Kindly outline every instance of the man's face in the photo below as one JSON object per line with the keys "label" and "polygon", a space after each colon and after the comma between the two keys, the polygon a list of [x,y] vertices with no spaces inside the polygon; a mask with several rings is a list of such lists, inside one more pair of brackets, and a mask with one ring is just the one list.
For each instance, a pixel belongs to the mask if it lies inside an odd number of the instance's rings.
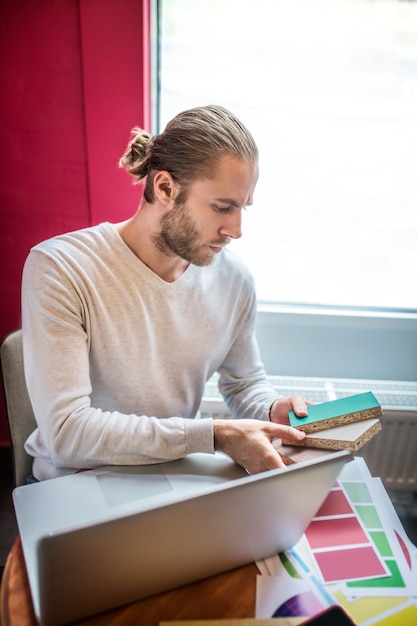
{"label": "man's face", "polygon": [[154,242],[160,250],[169,256],[177,256],[197,266],[209,265],[230,240],[241,236],[241,211],[251,203],[258,176],[257,163],[247,163],[230,156],[220,159],[211,179],[198,179],[190,185],[185,199],[179,197],[160,220],[160,230],[154,237]]}

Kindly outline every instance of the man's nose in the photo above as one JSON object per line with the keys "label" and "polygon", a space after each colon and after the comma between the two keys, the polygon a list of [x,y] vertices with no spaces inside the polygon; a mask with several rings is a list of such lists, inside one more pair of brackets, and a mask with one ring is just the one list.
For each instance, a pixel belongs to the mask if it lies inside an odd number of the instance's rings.
{"label": "man's nose", "polygon": [[230,238],[237,239],[242,236],[242,230],[241,226],[242,222],[242,218],[241,211],[237,211],[232,215],[228,216],[228,220],[220,229],[220,233],[222,236],[226,236]]}

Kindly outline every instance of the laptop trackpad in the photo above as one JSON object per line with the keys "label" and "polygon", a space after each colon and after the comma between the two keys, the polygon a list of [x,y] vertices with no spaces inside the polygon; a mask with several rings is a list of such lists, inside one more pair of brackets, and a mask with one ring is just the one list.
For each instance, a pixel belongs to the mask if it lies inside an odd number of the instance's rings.
{"label": "laptop trackpad", "polygon": [[172,491],[172,487],[169,481],[163,472],[155,466],[139,466],[135,468],[116,468],[110,472],[103,473],[97,476],[98,483],[108,506],[116,506],[137,500],[161,494]]}

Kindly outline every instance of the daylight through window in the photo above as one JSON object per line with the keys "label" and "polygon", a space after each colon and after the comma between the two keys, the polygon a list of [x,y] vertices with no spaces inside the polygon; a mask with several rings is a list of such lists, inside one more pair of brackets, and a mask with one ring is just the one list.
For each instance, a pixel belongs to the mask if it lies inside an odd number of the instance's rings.
{"label": "daylight through window", "polygon": [[246,262],[255,276],[259,300],[372,307],[417,308],[417,2],[396,0],[256,0],[160,0],[160,73],[159,112],[161,129],[177,112],[195,105],[217,103],[232,109],[252,131],[260,148],[260,177],[252,207],[243,215],[243,237],[231,246]]}

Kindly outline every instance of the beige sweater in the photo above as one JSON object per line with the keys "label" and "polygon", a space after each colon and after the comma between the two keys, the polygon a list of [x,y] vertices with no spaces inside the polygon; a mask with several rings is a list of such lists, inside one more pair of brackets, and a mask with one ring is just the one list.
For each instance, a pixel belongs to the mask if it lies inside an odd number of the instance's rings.
{"label": "beige sweater", "polygon": [[169,284],[157,276],[133,254],[109,223],[56,237],[40,244],[31,250],[25,265],[22,284],[22,318],[26,380],[38,427],[26,442],[26,450],[35,458],[33,475],[42,480],[83,468],[107,464],[143,464],[175,459],[194,452],[214,453],[212,419],[197,419],[205,383],[215,371],[220,371],[220,388],[234,417],[268,418],[268,409],[276,395],[266,380],[254,334],[256,303],[252,277],[238,259],[228,250],[223,250],[212,265],[202,268],[191,265],[177,281]]}

